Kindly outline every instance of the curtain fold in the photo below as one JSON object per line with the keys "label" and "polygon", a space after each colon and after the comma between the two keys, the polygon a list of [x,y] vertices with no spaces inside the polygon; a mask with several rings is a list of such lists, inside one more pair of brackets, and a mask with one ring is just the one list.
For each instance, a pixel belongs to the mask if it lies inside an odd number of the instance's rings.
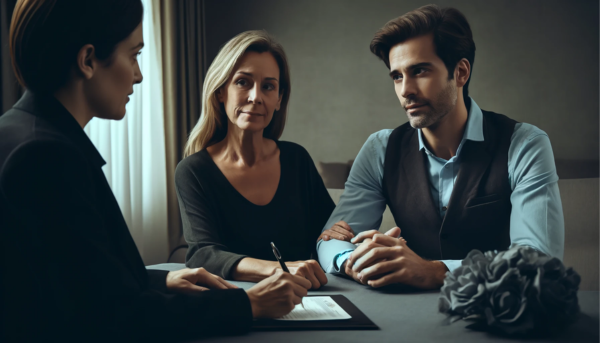
{"label": "curtain fold", "polygon": [[203,1],[189,0],[176,1],[166,0],[154,1],[159,8],[161,23],[163,48],[162,52],[164,95],[164,109],[167,185],[170,262],[183,262],[180,247],[187,247],[183,235],[174,179],[175,168],[183,156],[183,152],[189,133],[199,119],[201,108],[201,99],[203,80],[205,70]]}
{"label": "curtain fold", "polygon": [[163,47],[159,13],[153,1],[143,0],[144,8],[143,31],[145,46],[138,59],[144,79],[142,83],[134,86],[134,92],[126,108],[126,115],[122,121],[101,120],[95,117],[84,129],[107,163],[103,169],[109,184],[119,204],[130,231],[146,265],[166,262],[169,254],[168,208],[164,119],[162,56]]}

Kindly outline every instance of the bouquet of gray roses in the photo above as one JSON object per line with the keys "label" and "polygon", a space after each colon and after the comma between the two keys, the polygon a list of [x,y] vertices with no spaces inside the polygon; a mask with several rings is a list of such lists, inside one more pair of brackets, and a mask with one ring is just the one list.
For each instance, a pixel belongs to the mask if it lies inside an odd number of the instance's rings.
{"label": "bouquet of gray roses", "polygon": [[492,331],[497,331],[510,335],[521,335],[541,333],[542,326],[547,334],[547,328],[559,329],[575,321],[579,313],[577,293],[581,277],[571,268],[566,269],[560,260],[546,255],[532,248],[515,245],[506,251],[499,252],[491,251],[484,253],[473,249],[462,262],[462,265],[452,272],[447,272],[439,299],[439,311],[449,315],[452,321],[460,319],[471,319],[476,321],[478,325]]}

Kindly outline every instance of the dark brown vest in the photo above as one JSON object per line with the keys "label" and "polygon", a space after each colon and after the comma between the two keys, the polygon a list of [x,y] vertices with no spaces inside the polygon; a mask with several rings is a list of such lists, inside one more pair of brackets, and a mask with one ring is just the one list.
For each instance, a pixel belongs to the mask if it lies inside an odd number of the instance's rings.
{"label": "dark brown vest", "polygon": [[445,216],[441,218],[437,202],[432,199],[426,162],[427,157],[424,150],[419,150],[418,132],[407,123],[395,129],[389,137],[384,164],[383,189],[387,203],[410,248],[420,256],[427,259],[462,259],[474,248],[482,251],[495,250],[505,250],[510,244],[509,234],[511,206],[510,200],[511,190],[508,175],[508,150],[516,121],[500,114],[483,111],[484,142],[466,140],[459,157],[460,166]]}

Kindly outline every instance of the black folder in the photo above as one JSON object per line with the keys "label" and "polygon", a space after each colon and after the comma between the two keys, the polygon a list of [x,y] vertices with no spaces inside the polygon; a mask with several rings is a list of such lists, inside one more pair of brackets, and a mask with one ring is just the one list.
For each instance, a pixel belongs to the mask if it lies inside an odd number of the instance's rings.
{"label": "black folder", "polygon": [[[351,319],[333,320],[296,321],[289,321],[270,319],[261,319],[254,321],[252,329],[259,331],[270,330],[274,331],[289,330],[379,330],[379,327],[375,324],[349,300],[344,295],[328,295],[351,316]],[[312,295],[315,296],[324,296],[322,295]]]}

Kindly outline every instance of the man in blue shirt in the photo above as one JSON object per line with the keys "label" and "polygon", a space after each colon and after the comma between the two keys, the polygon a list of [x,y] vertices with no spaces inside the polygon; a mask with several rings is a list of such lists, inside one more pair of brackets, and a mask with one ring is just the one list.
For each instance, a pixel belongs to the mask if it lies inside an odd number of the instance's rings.
{"label": "man in blue shirt", "polygon": [[[457,10],[429,5],[410,12],[387,23],[376,35],[371,44],[371,51],[389,67],[396,93],[410,121],[394,130],[382,130],[370,136],[360,151],[354,163],[340,201],[325,227],[317,246],[320,263],[327,272],[345,274],[361,283],[376,287],[397,283],[428,289],[440,288],[447,271],[456,269],[470,250],[505,250],[512,244],[527,245],[562,260],[564,245],[564,223],[553,155],[549,139],[545,132],[530,124],[519,123],[503,115],[482,110],[468,95],[468,87],[474,60],[475,46],[467,19]],[[382,235],[377,231],[387,204],[398,226]]]}

